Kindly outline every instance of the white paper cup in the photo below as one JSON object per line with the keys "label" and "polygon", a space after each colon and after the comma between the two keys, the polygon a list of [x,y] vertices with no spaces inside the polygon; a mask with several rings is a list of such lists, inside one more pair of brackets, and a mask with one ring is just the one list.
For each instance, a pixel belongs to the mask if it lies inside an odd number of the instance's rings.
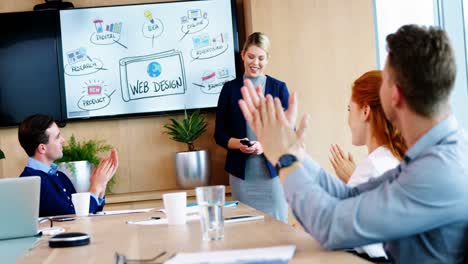
{"label": "white paper cup", "polygon": [[180,225],[186,223],[186,216],[187,192],[179,192],[177,193],[169,193],[163,194],[163,201],[165,210],[169,225]]}
{"label": "white paper cup", "polygon": [[88,216],[89,212],[90,202],[90,192],[84,192],[82,193],[76,193],[72,194],[72,200],[75,210],[75,214],[78,216]]}

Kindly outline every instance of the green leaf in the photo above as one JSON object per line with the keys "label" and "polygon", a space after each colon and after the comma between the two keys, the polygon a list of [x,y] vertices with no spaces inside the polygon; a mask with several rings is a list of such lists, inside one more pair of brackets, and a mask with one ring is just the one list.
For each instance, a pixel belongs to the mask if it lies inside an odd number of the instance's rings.
{"label": "green leaf", "polygon": [[173,118],[168,119],[170,122],[163,127],[167,130],[163,132],[168,134],[172,140],[183,143],[187,144],[188,150],[195,150],[193,143],[198,138],[206,131],[207,124],[205,115],[200,114],[200,111],[198,110],[189,115],[185,109],[184,111],[184,118],[180,121]]}
{"label": "green leaf", "polygon": [[0,152],[0,160],[3,159],[5,159],[5,156],[3,151],[1,149]]}

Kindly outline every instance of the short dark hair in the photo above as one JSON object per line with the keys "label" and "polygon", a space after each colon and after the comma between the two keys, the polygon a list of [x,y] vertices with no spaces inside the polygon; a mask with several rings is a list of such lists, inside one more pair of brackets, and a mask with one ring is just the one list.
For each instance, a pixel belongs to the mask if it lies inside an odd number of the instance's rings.
{"label": "short dark hair", "polygon": [[447,103],[455,81],[456,75],[456,66],[453,52],[447,35],[443,30],[435,27],[426,27],[414,25],[406,25],[399,28],[397,32],[387,36],[388,63],[393,74],[394,79],[410,108],[417,114],[427,117],[430,117],[439,112],[440,107]]}
{"label": "short dark hair", "polygon": [[49,140],[49,136],[46,132],[47,129],[51,127],[54,123],[54,118],[48,115],[39,114],[35,114],[24,119],[19,126],[18,133],[18,137],[20,144],[30,158],[35,154],[36,148],[41,144],[47,144]]}

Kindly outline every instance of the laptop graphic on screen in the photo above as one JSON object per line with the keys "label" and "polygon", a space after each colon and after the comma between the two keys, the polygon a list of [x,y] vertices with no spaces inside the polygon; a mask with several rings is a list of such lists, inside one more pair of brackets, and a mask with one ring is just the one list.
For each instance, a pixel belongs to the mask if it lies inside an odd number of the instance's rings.
{"label": "laptop graphic on screen", "polygon": [[40,177],[33,176],[33,177],[10,178],[0,179],[0,213],[3,217],[0,217],[0,240],[14,238],[33,236],[37,234],[38,230],[39,203],[40,193]]}

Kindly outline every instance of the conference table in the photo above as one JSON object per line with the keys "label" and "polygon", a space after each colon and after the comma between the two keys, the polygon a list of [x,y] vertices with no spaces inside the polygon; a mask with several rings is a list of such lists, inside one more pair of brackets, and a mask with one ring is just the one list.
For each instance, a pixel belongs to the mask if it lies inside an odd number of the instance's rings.
{"label": "conference table", "polygon": [[[156,260],[161,263],[178,253],[183,252],[214,251],[221,250],[258,248],[289,245],[296,245],[295,255],[289,263],[368,263],[364,260],[344,251],[328,251],[321,249],[319,243],[303,230],[278,221],[267,215],[261,220],[249,221],[225,224],[224,239],[216,241],[202,241],[200,224],[198,220],[189,221],[184,225],[141,225],[127,224],[126,221],[137,221],[156,216],[166,217],[156,209],[162,208],[162,202],[154,203],[155,210],[150,212],[112,215],[77,217],[74,221],[64,222],[54,222],[54,226],[59,226],[64,228],[66,232],[83,232],[89,235],[91,241],[89,245],[65,248],[49,248],[48,243],[49,236],[42,236],[25,250],[17,260],[18,263],[115,263],[116,253],[123,255],[128,259],[150,259],[165,251],[167,253]],[[263,215],[263,213],[240,203],[237,207],[224,208],[224,217],[244,214]],[[48,223],[43,223],[40,227],[46,227]]]}

